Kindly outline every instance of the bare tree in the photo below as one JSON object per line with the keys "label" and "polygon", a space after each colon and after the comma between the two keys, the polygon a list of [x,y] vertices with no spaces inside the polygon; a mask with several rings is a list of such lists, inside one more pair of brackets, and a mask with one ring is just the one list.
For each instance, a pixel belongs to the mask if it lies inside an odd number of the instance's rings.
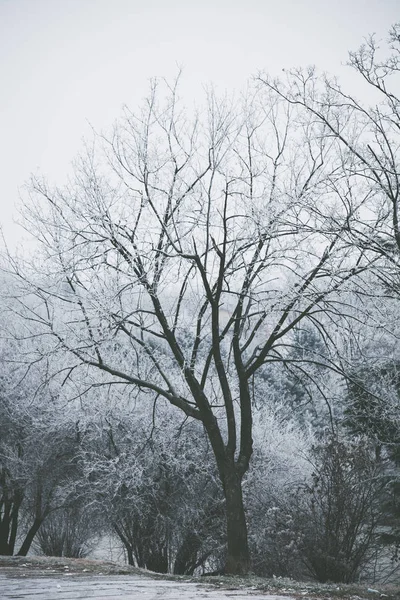
{"label": "bare tree", "polygon": [[[12,260],[13,269],[31,296],[21,303],[25,316],[48,337],[48,353],[65,353],[64,382],[88,378],[87,385],[125,385],[139,389],[142,398],[165,400],[182,411],[187,419],[200,420],[214,453],[226,502],[227,530],[226,573],[245,573],[250,566],[242,484],[252,453],[252,386],[260,369],[267,373],[269,363],[289,360],[288,352],[293,341],[293,330],[307,320],[330,345],[344,308],[340,301],[340,293],[366,265],[364,247],[352,248],[347,233],[362,198],[351,198],[351,182],[343,176],[343,164],[353,159],[341,150],[341,141],[329,136],[329,124],[316,122],[314,115],[266,90],[250,90],[244,100],[219,99],[210,91],[206,107],[192,117],[182,107],[176,84],[153,82],[151,91],[140,112],[127,111],[110,136],[101,138],[100,152],[90,149],[76,165],[74,179],[63,189],[52,188],[45,181],[33,179],[26,205],[26,226],[40,241],[43,252],[28,264]],[[306,368],[300,359],[292,360],[292,369]]]}
{"label": "bare tree", "polygon": [[352,196],[359,194],[365,199],[359,218],[352,221],[353,241],[386,260],[386,273],[380,269],[380,277],[398,286],[398,257],[400,250],[400,226],[399,222],[400,176],[399,151],[400,147],[400,22],[390,29],[386,47],[382,52],[375,35],[369,36],[357,51],[350,52],[348,65],[358,74],[364,100],[360,100],[354,95],[344,90],[336,79],[316,73],[315,69],[288,71],[284,81],[274,80],[267,76],[259,77],[260,82],[291,105],[304,108],[325,130],[327,135],[336,139],[340,143],[341,151],[352,159],[346,162],[345,174],[352,182]]}

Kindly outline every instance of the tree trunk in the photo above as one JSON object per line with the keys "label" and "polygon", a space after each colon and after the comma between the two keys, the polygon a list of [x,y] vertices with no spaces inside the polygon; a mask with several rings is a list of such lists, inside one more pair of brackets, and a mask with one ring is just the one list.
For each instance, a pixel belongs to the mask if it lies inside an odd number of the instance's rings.
{"label": "tree trunk", "polygon": [[225,499],[227,534],[227,554],[224,572],[228,574],[240,575],[248,574],[250,567],[250,557],[248,543],[248,534],[243,501],[242,486],[243,476],[247,469],[252,450],[251,429],[251,421],[248,430],[249,440],[248,457],[239,468],[235,462],[234,453],[223,446],[222,437],[215,418],[204,421],[209,439],[211,443],[216,461]]}
{"label": "tree trunk", "polygon": [[199,535],[193,531],[189,531],[185,536],[182,543],[179,547],[174,562],[173,573],[181,575],[185,574],[192,575],[198,563],[198,555],[201,548],[201,539]]}
{"label": "tree trunk", "polygon": [[10,519],[9,514],[7,514],[5,510],[2,520],[0,522],[0,555],[12,555],[12,551],[10,547],[9,539],[10,523]]}
{"label": "tree trunk", "polygon": [[23,543],[17,555],[18,556],[26,556],[29,550],[34,538],[42,523],[45,518],[35,518],[35,519],[25,538]]}
{"label": "tree trunk", "polygon": [[14,500],[14,504],[11,517],[11,523],[10,538],[9,542],[11,554],[12,556],[14,553],[14,551],[17,533],[18,527],[18,523],[19,511],[22,503],[23,497],[21,493],[17,493]]}
{"label": "tree trunk", "polygon": [[4,555],[9,556],[13,554],[8,539],[8,532],[4,530],[6,525],[2,523],[2,527],[0,527],[0,555]]}
{"label": "tree trunk", "polygon": [[226,502],[227,536],[227,555],[225,569],[225,574],[233,574],[240,575],[247,574],[250,569],[250,558],[248,544],[248,535],[243,500],[241,477],[237,474],[234,466],[231,466],[224,480],[224,490]]}
{"label": "tree trunk", "polygon": [[127,545],[125,547],[127,552],[128,564],[132,566],[135,566],[133,551],[131,546]]}
{"label": "tree trunk", "polygon": [[[132,566],[136,566],[135,564],[134,557],[133,546],[124,534],[121,528],[114,522],[113,527],[124,546],[126,550],[127,554],[128,564]],[[138,564],[139,568],[142,565]]]}

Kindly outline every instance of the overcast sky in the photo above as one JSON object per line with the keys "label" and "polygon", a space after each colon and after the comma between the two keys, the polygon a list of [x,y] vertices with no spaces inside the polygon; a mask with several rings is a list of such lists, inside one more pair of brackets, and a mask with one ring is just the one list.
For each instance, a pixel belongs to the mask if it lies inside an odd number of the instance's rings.
{"label": "overcast sky", "polygon": [[62,181],[81,145],[83,136],[90,136],[89,122],[98,130],[108,129],[125,103],[134,108],[146,93],[149,78],[156,75],[173,77],[179,64],[184,67],[184,89],[191,98],[201,93],[203,84],[213,82],[221,90],[239,89],[251,75],[262,69],[276,75],[285,67],[313,65],[346,78],[352,77],[343,67],[349,49],[356,49],[368,33],[376,32],[379,38],[385,38],[390,25],[400,20],[400,0],[88,0],[0,0],[0,146],[1,172],[0,221],[11,244],[20,235],[12,217],[19,190],[32,172],[45,174],[53,181]]}

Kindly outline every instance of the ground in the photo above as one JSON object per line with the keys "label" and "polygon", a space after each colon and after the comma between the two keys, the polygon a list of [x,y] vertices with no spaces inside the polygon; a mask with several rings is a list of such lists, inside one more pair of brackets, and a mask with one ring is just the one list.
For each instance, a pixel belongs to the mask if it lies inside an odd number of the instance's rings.
{"label": "ground", "polygon": [[41,557],[0,557],[0,600],[18,599],[43,600],[74,600],[99,599],[150,600],[161,597],[165,600],[181,600],[201,598],[212,600],[222,600],[233,597],[237,600],[248,597],[254,600],[324,599],[361,600],[400,600],[400,586],[334,585],[325,585],[307,582],[296,582],[286,579],[265,579],[252,576],[242,577],[199,577],[163,576],[129,566],[106,561]]}

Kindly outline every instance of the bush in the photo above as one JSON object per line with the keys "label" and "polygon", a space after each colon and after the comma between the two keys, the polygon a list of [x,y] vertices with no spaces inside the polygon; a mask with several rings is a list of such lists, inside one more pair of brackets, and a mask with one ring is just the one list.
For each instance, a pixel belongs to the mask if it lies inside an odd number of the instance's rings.
{"label": "bush", "polygon": [[368,564],[374,553],[377,540],[377,530],[381,516],[380,501],[382,486],[379,469],[369,445],[360,440],[350,443],[332,437],[313,450],[314,470],[311,483],[300,492],[305,508],[299,513],[302,532],[301,549],[304,563],[310,573],[319,581],[324,582],[328,581],[349,583],[355,581],[364,567]]}
{"label": "bush", "polygon": [[50,556],[77,558],[85,558],[93,549],[100,532],[96,524],[95,515],[89,514],[87,510],[77,507],[63,509],[52,513],[42,525],[37,534],[36,541],[36,546],[39,551],[45,555]]}
{"label": "bush", "polygon": [[[332,437],[312,448],[309,460],[312,466],[312,473],[303,472],[303,483],[288,480],[284,487],[268,489],[264,496],[263,519],[259,508],[256,523],[258,530],[252,534],[254,565],[255,573],[266,576],[287,576],[297,578],[312,577],[321,582],[338,582],[349,583],[355,581],[375,557],[379,540],[379,526],[382,521],[382,491],[386,480],[381,476],[380,468],[369,445],[361,439],[351,443]],[[250,512],[250,522],[256,517]]]}

